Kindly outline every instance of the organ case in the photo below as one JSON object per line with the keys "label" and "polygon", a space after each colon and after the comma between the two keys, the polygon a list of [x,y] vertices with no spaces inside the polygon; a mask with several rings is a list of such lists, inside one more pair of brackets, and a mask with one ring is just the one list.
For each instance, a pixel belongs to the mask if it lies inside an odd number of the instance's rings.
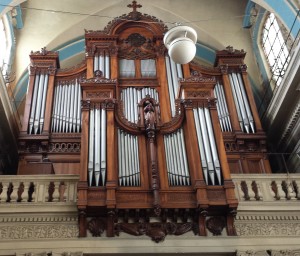
{"label": "organ case", "polygon": [[237,205],[230,173],[271,172],[265,154],[265,137],[258,117],[243,60],[246,53],[229,48],[217,53],[215,67],[203,67],[194,62],[183,65],[176,64],[169,57],[162,40],[167,28],[154,17],[139,13],[133,0],[133,11],[111,21],[103,31],[85,31],[86,60],[78,66],[67,70],[60,70],[58,62],[58,53],[43,50],[31,54],[30,79],[22,130],[18,139],[21,146],[20,155],[19,174],[53,173],[58,174],[79,174],[78,193],[79,235],[83,237],[90,233],[96,237],[105,232],[110,238],[124,232],[135,236],[147,235],[157,242],[162,241],[166,235],[181,235],[190,231],[202,236],[207,235],[207,230],[218,236],[225,227],[228,235],[235,235],[233,222]]}

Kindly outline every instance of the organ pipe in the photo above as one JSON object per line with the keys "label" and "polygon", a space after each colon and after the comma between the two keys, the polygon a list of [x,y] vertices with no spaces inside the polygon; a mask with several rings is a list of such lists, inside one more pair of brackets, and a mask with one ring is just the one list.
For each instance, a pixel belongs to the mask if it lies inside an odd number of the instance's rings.
{"label": "organ pipe", "polygon": [[175,108],[175,100],[177,96],[178,92],[179,83],[178,80],[179,78],[183,78],[182,67],[180,64],[177,64],[171,59],[167,56],[166,55],[165,60],[166,68],[168,85],[170,101],[171,109],[172,116],[175,116],[176,109]]}
{"label": "organ pipe", "polygon": [[119,176],[119,186],[140,186],[140,171],[139,158],[138,141],[137,136],[127,133],[122,130],[118,129],[118,154]]}
{"label": "organ pipe", "polygon": [[168,179],[170,186],[183,186],[190,185],[190,178],[188,166],[187,161],[185,143],[182,128],[180,128],[177,132],[170,134],[164,135],[164,143],[166,155],[166,159]]}
{"label": "organ pipe", "polygon": [[46,100],[48,85],[48,78],[49,80],[48,74],[40,73],[39,73],[35,75],[34,87],[33,91],[32,104],[30,112],[29,125],[28,133],[31,134],[39,134],[43,132],[44,119]]}
{"label": "organ pipe", "polygon": [[68,84],[59,81],[55,88],[54,95],[54,106],[52,112],[52,132],[64,133],[68,133],[75,132],[77,133],[81,131],[81,92],[80,85],[77,80],[68,82]]}
{"label": "organ pipe", "polygon": [[216,97],[218,101],[217,102],[217,110],[219,118],[222,131],[232,131],[231,121],[230,120],[229,113],[225,96],[223,85],[222,85],[218,83],[215,85],[214,92]]}
{"label": "organ pipe", "polygon": [[147,88],[139,89],[132,87],[128,87],[130,88],[123,89],[121,93],[121,99],[123,103],[123,113],[126,119],[131,122],[133,123],[137,123],[138,121],[138,103],[148,95],[152,98],[153,98],[158,102],[159,96],[158,98],[158,93],[155,89],[151,88]]}
{"label": "organ pipe", "polygon": [[203,171],[205,179],[207,184],[216,185],[221,185],[222,180],[221,173],[221,168],[218,156],[216,143],[214,138],[212,122],[208,108],[195,108],[193,110],[196,129],[198,143]]}
{"label": "organ pipe", "polygon": [[94,72],[98,70],[100,70],[105,78],[108,79],[110,79],[110,57],[107,53],[103,53],[103,55],[99,54],[95,54],[94,59]]}
{"label": "organ pipe", "polygon": [[241,75],[238,73],[234,73],[234,72],[230,74],[229,73],[230,83],[232,90],[237,111],[240,124],[242,130],[248,132],[246,133],[251,133],[249,132],[255,133],[255,126],[252,113],[250,107],[246,93]]}
{"label": "organ pipe", "polygon": [[106,176],[106,116],[106,110],[102,108],[103,109],[95,108],[90,109],[89,138],[89,143],[88,162],[88,166],[89,186],[105,186]]}

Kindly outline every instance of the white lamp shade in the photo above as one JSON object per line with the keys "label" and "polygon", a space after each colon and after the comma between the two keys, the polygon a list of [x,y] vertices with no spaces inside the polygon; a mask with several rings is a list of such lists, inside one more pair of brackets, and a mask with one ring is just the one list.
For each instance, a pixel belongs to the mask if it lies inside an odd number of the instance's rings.
{"label": "white lamp shade", "polygon": [[196,47],[194,43],[191,39],[185,37],[181,37],[181,38],[176,39],[170,44],[168,52],[170,57],[175,63],[184,64],[188,63],[193,60],[194,57],[196,53]]}
{"label": "white lamp shade", "polygon": [[185,64],[191,61],[194,57],[196,53],[196,48],[195,44],[197,40],[197,35],[196,31],[192,28],[187,26],[176,26],[168,31],[165,35],[164,38],[164,42],[165,46],[169,49],[168,53],[172,60],[177,63],[181,64]]}

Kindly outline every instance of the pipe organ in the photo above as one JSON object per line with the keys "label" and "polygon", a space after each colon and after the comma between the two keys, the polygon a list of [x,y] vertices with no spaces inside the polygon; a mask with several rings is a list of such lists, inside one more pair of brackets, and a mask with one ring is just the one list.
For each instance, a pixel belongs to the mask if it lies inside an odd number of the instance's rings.
{"label": "pipe organ", "polygon": [[[246,66],[244,62],[245,52],[228,47],[216,53],[215,67],[205,67],[193,62],[182,65],[174,63],[169,57],[162,38],[166,30],[164,23],[149,15],[142,14],[134,7],[131,12],[113,20],[101,31],[85,31],[86,59],[80,64],[68,69],[59,69],[58,53],[45,50],[30,53],[30,75],[22,128],[19,138],[20,149],[19,174],[79,174],[78,201],[79,234],[82,238],[88,235],[98,236],[103,233],[110,238],[123,233],[138,236],[146,235],[156,242],[163,241],[167,235],[181,235],[189,231],[200,236],[207,236],[207,221],[215,223],[215,230],[225,229],[229,236],[235,235],[234,218],[237,205],[230,173],[270,173],[269,161],[266,157],[265,135],[261,127],[247,75]],[[137,4],[134,0],[130,8]]]}

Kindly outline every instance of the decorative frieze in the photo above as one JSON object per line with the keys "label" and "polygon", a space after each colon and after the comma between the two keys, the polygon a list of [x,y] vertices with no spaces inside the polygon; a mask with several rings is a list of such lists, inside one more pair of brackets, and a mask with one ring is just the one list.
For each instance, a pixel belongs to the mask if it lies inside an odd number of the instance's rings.
{"label": "decorative frieze", "polygon": [[56,222],[51,224],[36,224],[32,223],[26,224],[22,224],[18,223],[18,225],[0,225],[0,240],[15,240],[24,239],[24,240],[28,239],[32,240],[33,239],[67,239],[74,238],[78,237],[79,232],[78,231],[78,227],[77,223],[69,224]]}

